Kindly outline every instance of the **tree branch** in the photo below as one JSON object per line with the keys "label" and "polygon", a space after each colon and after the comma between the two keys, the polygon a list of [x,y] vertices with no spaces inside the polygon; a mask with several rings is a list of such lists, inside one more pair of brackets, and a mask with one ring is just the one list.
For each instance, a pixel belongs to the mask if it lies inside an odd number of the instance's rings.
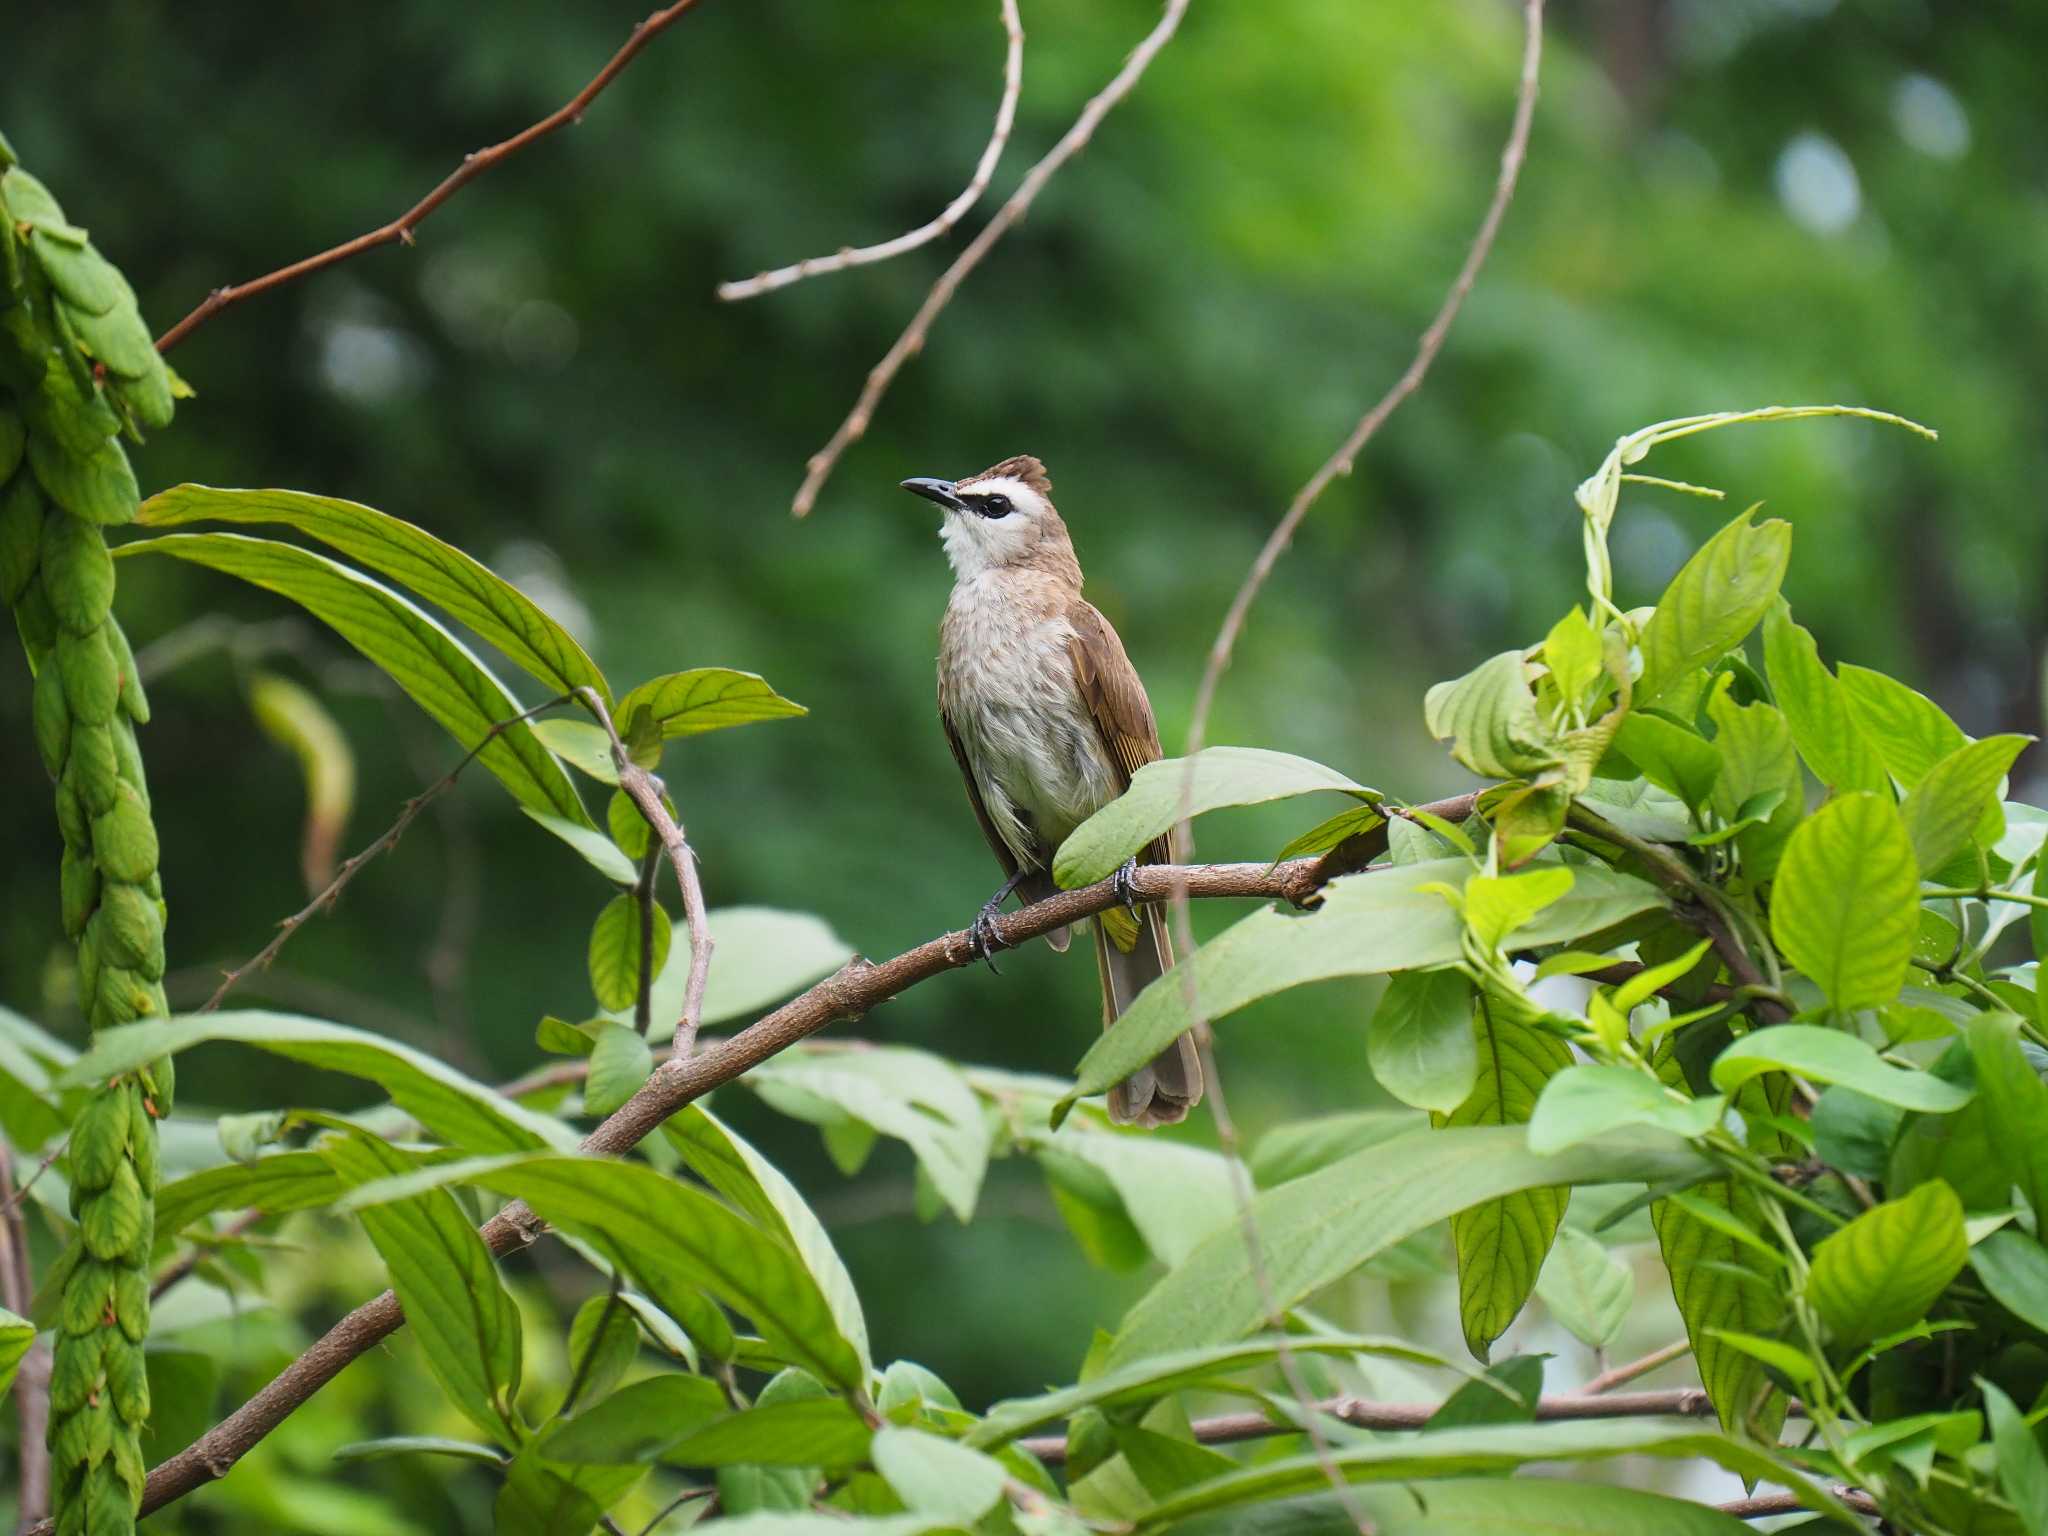
{"label": "tree branch", "polygon": [[242,300],[289,284],[376,247],[395,242],[413,244],[412,231],[464,186],[493,167],[564,126],[578,121],[589,104],[604,91],[650,40],[695,6],[698,0],[677,0],[636,23],[630,36],[599,73],[565,105],[508,140],[466,155],[459,167],[398,218],[353,239],[255,279],[214,289],[203,301],[155,342],[159,354],[168,352],[213,315]]}
{"label": "tree branch", "polygon": [[[924,980],[979,963],[972,929],[951,931],[879,964],[858,958],[747,1028],[687,1057],[673,1054],[630,1099],[585,1137],[579,1149],[588,1156],[623,1156],[678,1110],[837,1020],[856,1018]],[[140,1512],[146,1515],[220,1476],[340,1371],[403,1324],[403,1313],[394,1294],[388,1291],[347,1315],[232,1415],[150,1472]],[[1137,899],[1156,903],[1182,887],[1192,896],[1280,899],[1297,906],[1312,905],[1325,882],[1355,869],[1386,843],[1384,826],[1315,858],[1202,866],[1139,866],[1130,883]],[[1064,892],[994,919],[999,938],[1012,947],[1122,903],[1114,879]],[[532,1244],[545,1228],[522,1203],[512,1202],[484,1225],[479,1234],[496,1258]],[[1423,808],[1448,819],[1470,813],[1469,794]],[[49,1536],[47,1523],[31,1536]]]}
{"label": "tree branch", "polygon": [[1107,85],[1087,102],[1069,131],[1026,174],[1018,188],[934,284],[907,327],[869,375],[855,405],[827,443],[807,461],[807,472],[791,506],[797,517],[807,516],[845,449],[864,435],[877,405],[904,364],[921,349],[932,324],[960,286],[1007,231],[1019,222],[1053,176],[1084,147],[1104,118],[1130,93],[1158,53],[1171,39],[1187,9],[1188,0],[1165,0],[1162,17]]}
{"label": "tree branch", "polygon": [[[1750,1497],[1713,1506],[1722,1513],[1744,1520],[1804,1512],[1806,1507],[1790,1492]],[[1835,1486],[1830,1491],[1849,1508],[1859,1514],[1882,1515],[1881,1508],[1875,1499],[1860,1490],[1844,1486]]]}
{"label": "tree branch", "polygon": [[884,261],[916,249],[949,232],[983,194],[1009,139],[1021,90],[1024,35],[1015,0],[1001,0],[1001,19],[1008,40],[1004,73],[1004,86],[992,133],[967,186],[937,217],[920,227],[880,244],[858,249],[846,247],[829,256],[817,257],[718,286],[717,297],[726,302],[745,300],[813,276]]}

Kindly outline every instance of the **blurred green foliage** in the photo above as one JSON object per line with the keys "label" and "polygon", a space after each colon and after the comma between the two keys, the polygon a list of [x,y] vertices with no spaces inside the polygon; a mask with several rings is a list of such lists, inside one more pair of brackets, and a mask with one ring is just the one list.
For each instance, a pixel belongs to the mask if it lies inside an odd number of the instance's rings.
{"label": "blurred green foliage", "polygon": [[[424,525],[528,585],[622,683],[687,666],[743,666],[812,709],[806,720],[673,745],[666,766],[714,900],[818,911],[866,955],[885,956],[964,920],[996,881],[932,716],[934,629],[949,583],[929,513],[894,484],[1032,451],[1049,461],[1098,603],[1119,625],[1175,749],[1214,623],[1284,500],[1404,364],[1479,220],[1508,116],[1520,36],[1507,3],[1198,5],[1147,81],[962,291],[804,524],[785,513],[802,468],[959,241],[729,307],[716,282],[919,224],[958,190],[986,136],[1001,73],[994,5],[713,3],[658,40],[578,126],[490,173],[395,247],[216,317],[174,355],[200,396],[135,458],[142,482],[296,487],[358,499]],[[1921,0],[1593,0],[1556,7],[1531,158],[1496,252],[1430,381],[1309,519],[1240,643],[1210,738],[1297,751],[1413,799],[1455,791],[1420,726],[1422,688],[1547,625],[1578,583],[1576,484],[1622,431],[1661,417],[1775,401],[1867,401],[1940,428],[1939,448],[1861,424],[1727,434],[1666,450],[1659,471],[1769,499],[1799,541],[1788,595],[1829,655],[1898,671],[1976,732],[2041,729],[2048,203],[2035,129],[2048,19],[2018,6],[1963,21]],[[581,86],[641,11],[626,5],[272,9],[123,4],[41,9],[11,29],[5,130],[134,283],[159,331],[219,282],[252,276],[389,219],[473,148],[523,128]],[[253,716],[247,689],[264,671],[291,673],[333,711],[358,759],[352,850],[455,756],[435,727],[282,605],[199,569],[124,566],[122,620],[159,669],[144,746],[163,835],[175,1005],[193,1006],[301,903],[302,778]],[[538,1017],[584,1010],[583,944],[605,886],[475,775],[239,995],[390,1032],[490,1077],[530,1066]],[[1140,1281],[1087,1272],[1032,1179],[967,1230],[916,1223],[907,1158],[885,1155],[845,1186],[807,1135],[736,1100],[730,1108],[813,1194],[868,1299],[879,1357],[918,1352],[973,1401],[1069,1377],[1090,1324],[1114,1318]],[[1067,1072],[1097,1027],[1091,972],[1038,949],[922,987],[858,1027],[974,1061]],[[0,999],[76,1037],[51,878],[58,849],[28,738],[26,674],[1,668]],[[1234,1108],[1246,1126],[1369,1102],[1365,984],[1333,984],[1249,1011],[1223,1037]],[[321,1397],[242,1479],[177,1518],[309,1530],[363,1529],[324,1458],[333,1443],[421,1423],[431,1392],[357,1370]],[[1017,134],[975,227],[1153,20],[1147,0],[1034,0]],[[1723,510],[1630,486],[1614,544],[1621,600],[1647,602]],[[377,1280],[360,1272],[304,1274],[269,1319],[226,1323],[230,1399]],[[223,1109],[337,1100],[335,1081],[198,1052],[184,1094]],[[1266,854],[1336,804],[1215,817],[1205,856]],[[439,1510],[402,1462],[357,1471],[429,1529],[479,1528],[489,1484]]]}

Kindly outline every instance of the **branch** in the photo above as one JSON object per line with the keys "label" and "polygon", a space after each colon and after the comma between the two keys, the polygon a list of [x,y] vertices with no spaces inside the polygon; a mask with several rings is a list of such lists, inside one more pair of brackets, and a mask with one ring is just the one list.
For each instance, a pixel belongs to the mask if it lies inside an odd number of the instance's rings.
{"label": "branch", "polygon": [[807,473],[791,508],[797,517],[807,516],[845,449],[865,434],[874,410],[905,362],[922,348],[931,325],[967,277],[1008,230],[1021,220],[1050,179],[1084,147],[1104,118],[1131,92],[1156,56],[1171,39],[1187,9],[1188,0],[1166,0],[1161,18],[1103,90],[1089,100],[1065,135],[1026,174],[1018,188],[935,283],[906,329],[869,375],[855,405],[827,443],[807,463]]}
{"label": "branch", "polygon": [[636,23],[627,41],[591,81],[566,104],[512,138],[465,156],[460,166],[398,218],[349,241],[252,280],[215,289],[187,315],[155,342],[159,354],[168,352],[214,314],[242,300],[289,284],[381,245],[397,242],[412,245],[414,229],[470,181],[560,128],[579,120],[586,107],[611,84],[647,43],[693,7],[698,0],[679,0]]}
{"label": "branch", "polygon": [[1605,1371],[1588,1381],[1581,1390],[1586,1395],[1600,1395],[1683,1357],[1691,1352],[1690,1340],[1682,1338],[1637,1359]]}
{"label": "branch", "polygon": [[[1744,1520],[1804,1512],[1806,1507],[1790,1492],[1750,1497],[1714,1506],[1722,1513]],[[1845,1486],[1835,1486],[1830,1491],[1854,1512],[1873,1516],[1882,1514],[1881,1508],[1875,1499],[1860,1490]]]}
{"label": "branch", "polygon": [[[972,929],[951,931],[879,964],[859,958],[743,1030],[687,1057],[673,1054],[626,1103],[579,1144],[585,1156],[623,1156],[680,1109],[837,1020],[855,1018],[925,980],[979,962]],[[394,1294],[388,1291],[350,1313],[232,1415],[150,1472],[140,1512],[146,1515],[220,1476],[347,1365],[400,1327],[405,1318]],[[1319,858],[1197,866],[1138,866],[1129,884],[1137,900],[1158,902],[1180,888],[1193,896],[1280,899],[1301,907],[1313,904],[1322,885],[1369,859],[1376,834],[1365,834]],[[1066,891],[994,919],[998,938],[1013,947],[1122,903],[1116,881],[1105,880],[1081,889]],[[496,1258],[527,1246],[540,1236],[544,1227],[521,1202],[513,1202],[484,1225],[479,1235]],[[1423,807],[1446,818],[1469,813],[1470,795]],[[1385,827],[1376,829],[1378,847],[1385,848]],[[46,1524],[31,1536],[49,1536]]]}
{"label": "branch", "polygon": [[1024,35],[1015,0],[1001,0],[1001,18],[1008,40],[1004,74],[1004,87],[992,133],[968,184],[936,218],[916,229],[885,242],[864,248],[842,248],[833,255],[813,258],[759,274],[750,279],[720,284],[716,295],[726,302],[745,300],[814,276],[887,260],[916,249],[949,232],[985,191],[1010,136],[1021,89]]}

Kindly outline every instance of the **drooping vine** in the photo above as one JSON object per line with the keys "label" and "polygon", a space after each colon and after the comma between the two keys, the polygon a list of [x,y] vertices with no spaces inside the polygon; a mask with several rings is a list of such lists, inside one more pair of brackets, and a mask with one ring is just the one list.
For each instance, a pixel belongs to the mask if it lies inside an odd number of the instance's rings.
{"label": "drooping vine", "polygon": [[[65,931],[75,942],[78,1003],[95,1031],[164,1013],[164,921],[157,841],[135,729],[150,713],[129,645],[111,610],[116,576],[102,529],[134,518],[138,487],[119,438],[168,424],[179,385],[152,346],[129,285],[0,139],[0,594],[13,613],[34,679],[32,729],[52,781],[63,848],[59,892]],[[67,1165],[77,1234],[64,1258],[51,1387],[49,1435],[56,1530],[96,1535],[132,1531],[145,1476],[139,1436],[151,1409],[144,1360],[158,1162],[157,1120],[170,1111],[172,1064],[164,1060],[99,1085],[71,1131]]]}

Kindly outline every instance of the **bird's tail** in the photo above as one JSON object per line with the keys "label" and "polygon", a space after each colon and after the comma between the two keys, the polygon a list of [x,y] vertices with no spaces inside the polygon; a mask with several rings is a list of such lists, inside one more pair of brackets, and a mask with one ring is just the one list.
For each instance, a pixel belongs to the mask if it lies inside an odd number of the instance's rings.
{"label": "bird's tail", "polygon": [[[1181,1122],[1202,1096],[1204,1082],[1192,1035],[1183,1035],[1149,1064],[1110,1089],[1110,1117],[1115,1123],[1154,1126]],[[1105,1029],[1115,1022],[1143,989],[1174,963],[1163,912],[1143,907],[1137,915],[1135,942],[1127,951],[1116,942],[1102,918],[1091,920],[1102,990]],[[1127,930],[1131,919],[1120,911],[1103,915]]]}

